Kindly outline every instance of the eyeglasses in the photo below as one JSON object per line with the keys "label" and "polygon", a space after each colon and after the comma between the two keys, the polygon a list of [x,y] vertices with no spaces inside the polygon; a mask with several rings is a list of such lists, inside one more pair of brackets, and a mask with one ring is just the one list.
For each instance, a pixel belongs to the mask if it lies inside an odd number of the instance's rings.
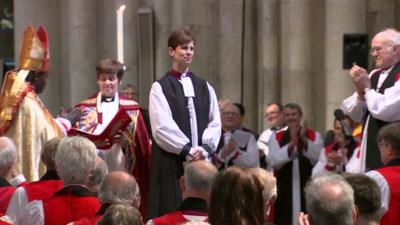
{"label": "eyeglasses", "polygon": [[276,115],[280,113],[279,111],[270,111],[272,112],[268,112],[263,115],[265,116],[272,115]]}
{"label": "eyeglasses", "polygon": [[371,47],[370,52],[370,54],[373,54],[374,52],[378,52],[378,53],[382,51],[384,49],[389,50],[387,49],[392,48],[393,50],[394,46],[388,45],[384,46],[379,46]]}

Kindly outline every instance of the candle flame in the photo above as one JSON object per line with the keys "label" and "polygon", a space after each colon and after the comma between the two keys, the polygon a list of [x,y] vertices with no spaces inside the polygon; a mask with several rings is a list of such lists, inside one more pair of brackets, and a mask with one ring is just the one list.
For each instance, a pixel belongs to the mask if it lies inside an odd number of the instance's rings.
{"label": "candle flame", "polygon": [[119,11],[124,11],[125,7],[125,5],[121,5],[118,10]]}

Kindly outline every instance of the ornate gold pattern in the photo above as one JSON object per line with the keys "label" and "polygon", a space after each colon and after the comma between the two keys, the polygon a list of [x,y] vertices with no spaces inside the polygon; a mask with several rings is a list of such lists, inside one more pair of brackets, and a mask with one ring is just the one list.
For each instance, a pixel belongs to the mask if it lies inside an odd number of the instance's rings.
{"label": "ornate gold pattern", "polygon": [[40,26],[37,32],[35,32],[32,26],[27,26],[29,27],[25,30],[22,42],[22,46],[20,51],[19,64],[19,68],[22,69],[34,71],[43,72],[48,71],[49,55],[47,40],[47,33],[44,27]]}

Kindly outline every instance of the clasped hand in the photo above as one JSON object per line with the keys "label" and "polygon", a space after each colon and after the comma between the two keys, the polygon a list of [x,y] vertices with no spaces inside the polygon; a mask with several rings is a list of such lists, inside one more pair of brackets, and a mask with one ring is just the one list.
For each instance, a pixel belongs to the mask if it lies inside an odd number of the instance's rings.
{"label": "clasped hand", "polygon": [[353,65],[349,72],[351,76],[352,80],[357,92],[361,96],[363,96],[364,92],[364,91],[366,88],[370,88],[371,84],[368,74],[368,73],[364,68],[360,67],[357,65]]}

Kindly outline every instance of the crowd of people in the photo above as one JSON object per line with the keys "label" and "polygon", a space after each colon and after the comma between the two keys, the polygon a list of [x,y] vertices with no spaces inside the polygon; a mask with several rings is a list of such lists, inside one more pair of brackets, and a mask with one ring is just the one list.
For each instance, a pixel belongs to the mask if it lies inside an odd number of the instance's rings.
{"label": "crowd of people", "polygon": [[196,39],[188,28],[177,29],[170,34],[168,41],[168,52],[172,61],[170,70],[151,86],[148,110],[139,106],[134,86],[125,84],[120,91],[125,65],[111,58],[101,60],[97,63],[95,80],[99,88],[97,93],[77,104],[72,109],[64,110],[54,119],[38,96],[44,89],[49,72],[49,52],[47,34],[42,26],[36,31],[30,26],[24,34],[18,67],[5,75],[0,97],[0,224],[140,224],[155,225],[172,224],[251,225],[274,224],[278,225],[373,224],[392,225],[400,223],[400,128],[398,112],[400,99],[400,33],[393,29],[386,29],[375,35],[371,43],[371,54],[377,67],[368,74],[365,68],[354,65],[349,72],[356,92],[344,101],[340,109],[336,110],[332,128],[324,137],[318,132],[308,127],[300,104],[272,102],[265,106],[265,119],[270,128],[260,134],[244,127],[245,107],[240,103],[218,99],[212,85],[189,70],[196,47]]}

